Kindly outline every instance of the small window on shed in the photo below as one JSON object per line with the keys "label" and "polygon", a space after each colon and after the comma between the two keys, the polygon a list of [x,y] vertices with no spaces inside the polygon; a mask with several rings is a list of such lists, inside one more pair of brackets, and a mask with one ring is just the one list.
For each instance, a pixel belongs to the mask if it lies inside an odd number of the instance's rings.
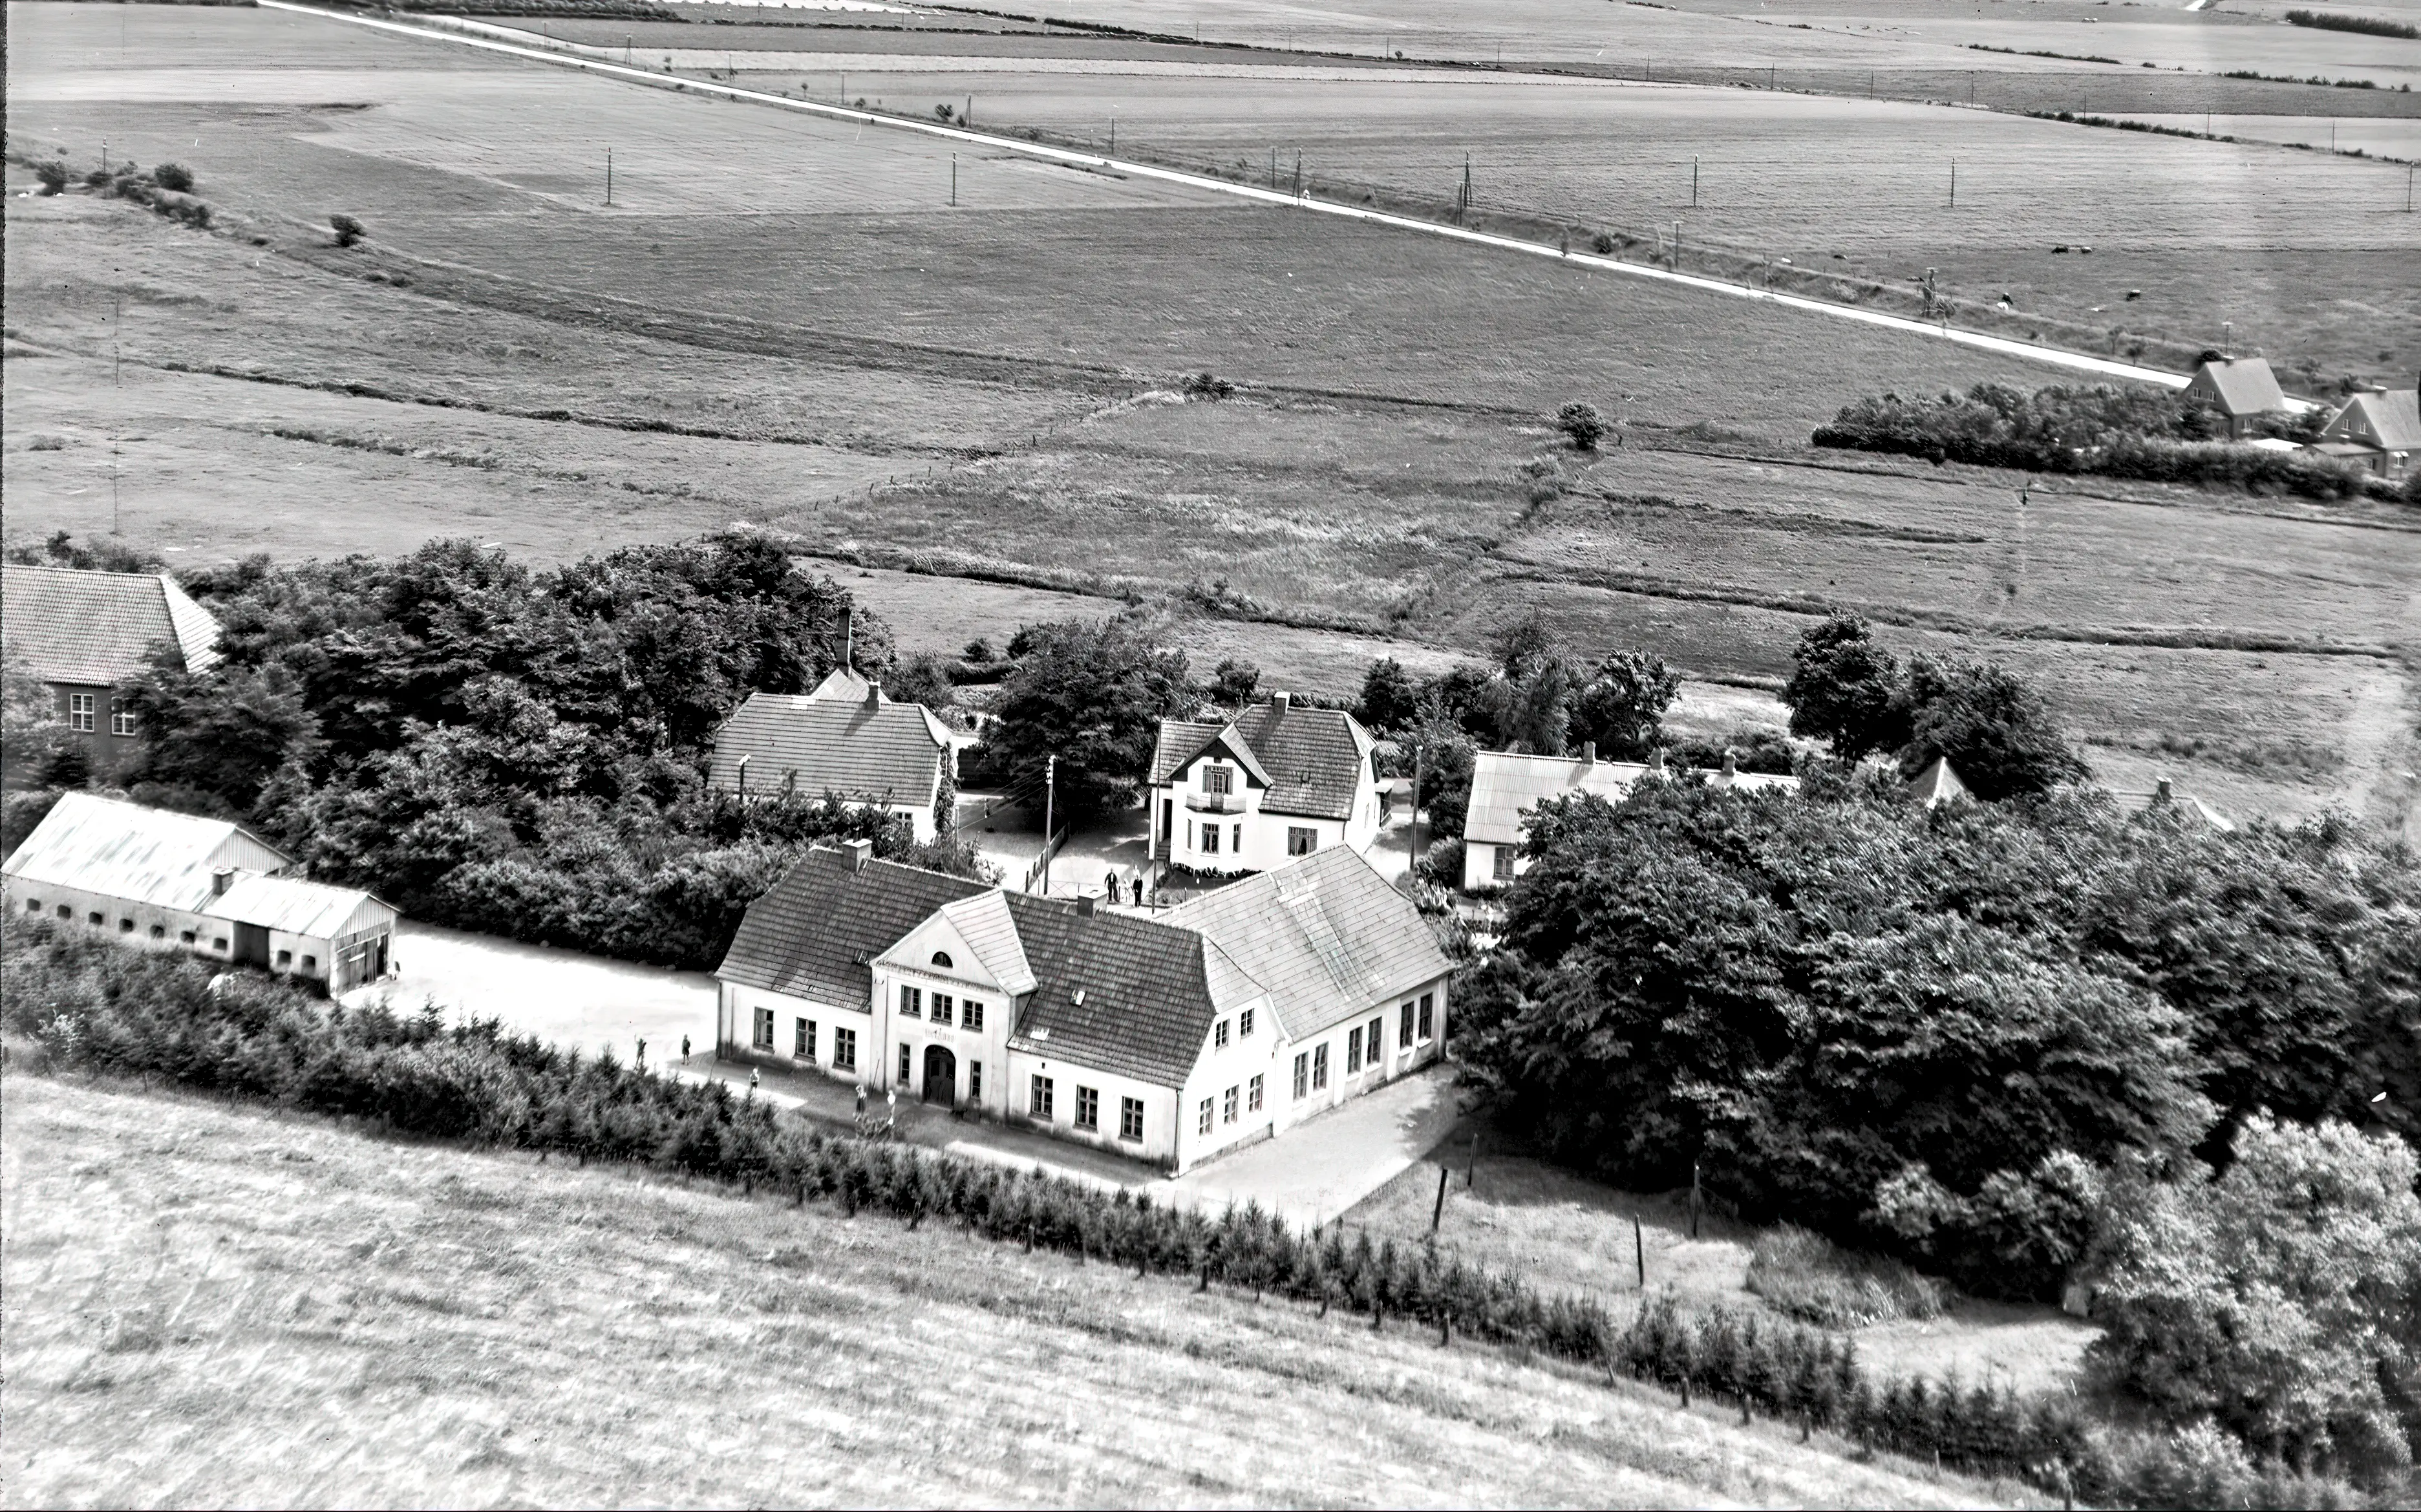
{"label": "small window on shed", "polygon": [[303,958],[302,965],[305,972],[316,971],[318,962],[315,956],[306,954]]}
{"label": "small window on shed", "polygon": [[95,911],[87,913],[87,924],[97,927],[104,923],[104,916],[102,912]]}
{"label": "small window on shed", "polygon": [[132,933],[135,927],[135,921],[131,918],[121,918],[118,922],[118,927],[122,933]]}
{"label": "small window on shed", "polygon": [[278,969],[286,969],[290,968],[292,960],[292,952],[289,950],[281,950],[276,953],[275,964]]}
{"label": "small window on shed", "polygon": [[149,936],[154,940],[164,939],[166,932],[164,926],[154,924],[149,930]]}
{"label": "small window on shed", "polygon": [[226,937],[214,937],[212,943],[212,950],[223,952],[227,949],[228,942]]}
{"label": "small window on shed", "polygon": [[56,907],[56,916],[60,919],[65,920],[71,918],[71,910],[70,906],[62,904]]}
{"label": "small window on shed", "polygon": [[196,931],[187,930],[180,933],[180,943],[189,945],[195,944],[197,938]]}
{"label": "small window on shed", "polygon": [[953,967],[953,960],[947,952],[937,951],[932,955],[930,963],[937,968],[949,969]]}
{"label": "small window on shed", "polygon": [[25,912],[30,914],[39,914],[42,909],[42,905],[39,899],[27,899]]}

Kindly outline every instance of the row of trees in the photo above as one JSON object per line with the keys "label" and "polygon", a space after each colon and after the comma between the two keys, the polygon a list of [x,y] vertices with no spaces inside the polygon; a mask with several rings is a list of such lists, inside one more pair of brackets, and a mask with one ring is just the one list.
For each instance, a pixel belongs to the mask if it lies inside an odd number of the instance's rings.
{"label": "row of trees", "polygon": [[2093,1427],[2070,1399],[2022,1401],[2005,1388],[1874,1377],[1845,1341],[1723,1310],[1695,1316],[1658,1297],[1621,1322],[1595,1299],[1544,1295],[1512,1277],[1476,1270],[1426,1247],[1294,1228],[1251,1207],[1211,1218],[999,1166],[822,1135],[721,1085],[679,1082],[504,1033],[492,1021],[446,1027],[433,1010],[406,1019],[381,1008],[345,1012],[265,977],[211,978],[211,968],[188,959],[122,951],[12,924],[0,976],[7,1029],[34,1065],[149,1078],[351,1118],[410,1135],[641,1164],[920,1224],[945,1220],[989,1239],[1267,1295],[1394,1324],[1505,1344],[1737,1406],[1744,1419],[1759,1413],[1971,1472],[2025,1476],[2045,1487],[2116,1504],[2345,1505],[2343,1488],[2276,1470],[2263,1473],[2191,1434],[2145,1440]]}
{"label": "row of trees", "polygon": [[2325,499],[2363,497],[2375,484],[2367,470],[2312,453],[2258,448],[2227,441],[2226,422],[2207,406],[2174,394],[2135,387],[2050,385],[2030,395],[2003,384],[1980,383],[1963,395],[1908,399],[1890,394],[1851,402],[1811,436],[1814,444],[2026,470],[2277,490]]}

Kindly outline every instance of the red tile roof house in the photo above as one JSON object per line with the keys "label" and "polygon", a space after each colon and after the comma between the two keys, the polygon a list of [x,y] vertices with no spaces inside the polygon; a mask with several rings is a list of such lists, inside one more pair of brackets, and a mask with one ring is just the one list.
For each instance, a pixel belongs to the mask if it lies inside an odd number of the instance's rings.
{"label": "red tile roof house", "polygon": [[1147,788],[1153,858],[1205,872],[1264,871],[1295,858],[1335,847],[1366,851],[1377,836],[1381,821],[1380,786],[1371,762],[1375,742],[1350,713],[1300,706],[1281,692],[1269,703],[1250,706],[1226,723],[1163,720]]}
{"label": "red tile roof house", "polygon": [[133,715],[119,709],[111,691],[117,683],[147,672],[155,650],[165,649],[186,671],[204,671],[220,661],[218,623],[164,574],[119,573],[11,564],[0,566],[0,641],[10,662],[21,664],[53,692],[58,715],[82,740],[96,775],[106,778],[121,771],[140,744]]}
{"label": "red tile roof house", "polygon": [[909,818],[916,842],[929,841],[938,832],[935,810],[945,775],[955,775],[953,748],[940,721],[921,705],[891,702],[878,686],[850,671],[836,670],[809,694],[752,694],[718,732],[708,780],[711,788],[749,798],[791,793],[811,801],[831,793],[851,804],[878,807]]}
{"label": "red tile roof house", "polygon": [[2239,439],[2260,414],[2285,413],[2289,406],[2266,359],[2255,357],[2218,360],[2202,364],[2183,392],[2187,398],[2210,404],[2227,420],[2229,437]]}
{"label": "red tile roof house", "polygon": [[843,1080],[1030,1128],[1181,1171],[1235,1146],[1282,1133],[1317,1113],[1432,1062],[1443,1052],[1451,966],[1415,909],[1356,853],[1340,848],[1300,860],[1154,917],[993,887],[872,858],[869,844],[814,849],[747,915],[719,971],[718,1056],[814,1068]]}

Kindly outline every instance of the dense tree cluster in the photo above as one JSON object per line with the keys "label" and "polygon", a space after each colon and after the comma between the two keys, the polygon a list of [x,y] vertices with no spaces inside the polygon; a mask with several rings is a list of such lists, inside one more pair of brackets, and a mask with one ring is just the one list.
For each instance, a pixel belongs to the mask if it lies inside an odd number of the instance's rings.
{"label": "dense tree cluster", "polygon": [[2208,408],[2173,393],[2135,387],[2051,385],[2029,395],[2006,385],[1981,382],[1963,396],[1946,393],[1936,399],[1905,399],[1892,394],[1854,401],[1813,433],[1813,444],[2053,473],[2106,475],[2138,479],[2275,489],[2324,499],[2363,496],[2372,484],[2366,470],[2313,453],[2258,448],[2226,441],[2226,422]]}
{"label": "dense tree cluster", "polygon": [[[718,959],[747,904],[768,888],[804,843],[828,835],[873,838],[880,851],[965,871],[976,864],[964,845],[914,848],[907,824],[811,794],[737,805],[705,790],[703,770],[717,726],[750,691],[804,692],[840,661],[846,592],[798,569],[775,542],[736,532],[684,545],[633,547],[541,573],[467,541],[437,541],[409,554],[278,567],[264,557],[185,575],[183,584],[223,623],[225,661],[199,674],[165,662],[117,691],[149,738],[130,783],[142,800],[244,818],[323,877],[371,888],[416,917],[645,960],[709,967]],[[881,669],[892,654],[879,620],[855,615],[855,662]]]}
{"label": "dense tree cluster", "polygon": [[906,1222],[948,1221],[990,1239],[1282,1299],[1392,1325],[1509,1345],[1737,1409],[1975,1473],[2024,1476],[2046,1488],[2116,1505],[2339,1505],[2352,1501],[2337,1484],[2248,1465],[2193,1435],[2127,1436],[2091,1424],[2069,1397],[2021,1399],[2004,1386],[1875,1376],[1847,1340],[1723,1308],[1694,1315],[1660,1296],[1621,1322],[1598,1300],[1540,1290],[1425,1247],[1330,1228],[1304,1233],[1250,1205],[1210,1218],[1059,1178],[820,1131],[753,1099],[503,1033],[493,1021],[447,1025],[433,1009],[407,1018],[382,1007],[350,1011],[314,1000],[291,984],[242,974],[212,982],[212,967],[188,958],[126,951],[11,922],[0,972],[0,1002],[21,1067],[139,1076],[372,1124],[406,1135],[638,1164]]}
{"label": "dense tree cluster", "polygon": [[1904,664],[1875,642],[1865,620],[1836,616],[1804,634],[1794,654],[1794,672],[1782,692],[1793,735],[1825,740],[1835,756],[1849,764],[1874,754],[1897,755],[1904,774],[1913,776],[1935,757],[1946,757],[1976,796],[1988,800],[2042,793],[2087,775],[2085,766],[2066,742],[2038,692],[1998,664],[1915,656]]}
{"label": "dense tree cluster", "polygon": [[[1149,621],[1133,615],[1098,620],[1052,622],[1023,627],[1007,647],[1012,668],[1001,682],[983,743],[969,756],[968,780],[1041,803],[1048,764],[1056,759],[1052,775],[1054,823],[1086,818],[1132,807],[1140,800],[1163,718],[1190,718],[1201,709],[1207,693],[1190,679],[1186,656],[1163,645]],[[1232,662],[1221,668],[1220,689],[1248,698],[1258,672]]]}

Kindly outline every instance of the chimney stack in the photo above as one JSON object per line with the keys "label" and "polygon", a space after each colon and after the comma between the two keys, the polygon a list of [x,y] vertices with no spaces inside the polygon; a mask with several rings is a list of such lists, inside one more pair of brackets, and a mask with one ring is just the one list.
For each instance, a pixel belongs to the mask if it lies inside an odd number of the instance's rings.
{"label": "chimney stack", "polygon": [[1598,756],[1594,740],[1583,741],[1580,753],[1580,760],[1585,765],[1594,764]]}
{"label": "chimney stack", "polygon": [[1096,900],[1090,894],[1080,896],[1077,901],[1079,916],[1089,918],[1096,914]]}
{"label": "chimney stack", "polygon": [[874,844],[868,839],[851,839],[843,842],[841,849],[851,873],[864,872],[870,859]]}
{"label": "chimney stack", "polygon": [[853,670],[853,605],[845,601],[839,612],[839,626],[842,647],[841,666],[843,670]]}
{"label": "chimney stack", "polygon": [[1660,776],[1665,775],[1667,771],[1665,755],[1662,747],[1651,752],[1648,766],[1650,773]]}
{"label": "chimney stack", "polygon": [[1273,700],[1274,710],[1281,715],[1290,708],[1291,697],[1289,692],[1280,691],[1273,694]]}
{"label": "chimney stack", "polygon": [[2164,776],[2157,779],[2154,799],[2155,803],[2168,803],[2174,800],[2170,779]]}
{"label": "chimney stack", "polygon": [[869,709],[881,708],[882,700],[881,684],[869,681],[866,706]]}
{"label": "chimney stack", "polygon": [[224,896],[227,892],[236,874],[232,868],[221,867],[214,869],[212,876],[212,896]]}
{"label": "chimney stack", "polygon": [[1723,755],[1721,770],[1723,775],[1727,778],[1737,774],[1737,758],[1734,749],[1726,748]]}

